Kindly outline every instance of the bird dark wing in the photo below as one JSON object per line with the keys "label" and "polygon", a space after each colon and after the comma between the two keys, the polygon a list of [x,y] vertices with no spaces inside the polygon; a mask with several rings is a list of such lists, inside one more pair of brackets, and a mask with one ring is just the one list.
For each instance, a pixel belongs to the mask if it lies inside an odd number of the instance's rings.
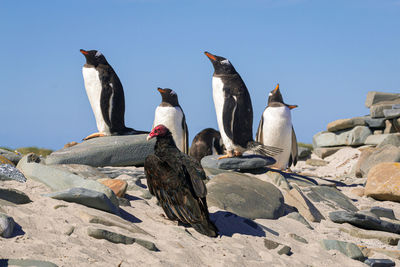
{"label": "bird dark wing", "polygon": [[261,143],[262,145],[263,143],[263,128],[264,118],[262,114],[261,119],[257,130],[256,137],[256,141]]}
{"label": "bird dark wing", "polygon": [[183,139],[184,145],[183,143],[184,150],[183,152],[187,154],[189,153],[189,144],[188,139],[189,137],[188,132],[188,128],[186,122],[185,116],[182,109],[181,108],[183,116],[182,121],[182,127],[184,132]]}
{"label": "bird dark wing", "polygon": [[[291,152],[291,156],[292,162],[294,166],[297,164],[298,156],[298,147],[297,140],[293,126],[292,127],[292,137]],[[291,165],[291,164],[287,166],[290,167]]]}
{"label": "bird dark wing", "polygon": [[223,116],[222,116],[224,127],[225,132],[229,138],[233,140],[234,143],[239,145],[245,148],[249,141],[253,140],[252,133],[252,122],[253,116],[250,97],[247,91],[243,91],[233,90],[224,86],[224,97]]}
{"label": "bird dark wing", "polygon": [[183,156],[182,154],[182,159],[183,171],[187,173],[186,177],[189,177],[190,181],[188,181],[191,185],[196,196],[200,198],[205,198],[207,194],[207,189],[205,185],[204,181],[208,179],[201,165],[198,161],[193,158],[189,156],[184,154]]}

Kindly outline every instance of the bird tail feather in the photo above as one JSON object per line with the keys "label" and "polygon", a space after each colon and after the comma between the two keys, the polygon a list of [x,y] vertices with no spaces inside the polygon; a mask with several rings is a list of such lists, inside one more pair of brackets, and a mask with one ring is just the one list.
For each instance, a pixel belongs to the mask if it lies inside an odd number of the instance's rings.
{"label": "bird tail feather", "polygon": [[211,237],[217,237],[218,235],[218,230],[214,223],[209,220],[204,220],[204,221],[197,223],[193,223],[191,224],[194,229],[198,232],[204,235]]}
{"label": "bird tail feather", "polygon": [[283,149],[276,147],[270,146],[266,146],[258,142],[254,141],[250,141],[247,145],[248,150],[249,150],[258,154],[260,154],[264,156],[272,157],[276,156],[282,152],[283,150]]}

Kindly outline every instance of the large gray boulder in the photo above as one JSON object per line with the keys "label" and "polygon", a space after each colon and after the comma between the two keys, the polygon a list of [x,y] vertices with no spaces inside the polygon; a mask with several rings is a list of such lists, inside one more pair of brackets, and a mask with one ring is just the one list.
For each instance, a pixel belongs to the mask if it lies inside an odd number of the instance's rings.
{"label": "large gray boulder", "polygon": [[331,240],[325,239],[321,241],[321,246],[327,250],[335,250],[339,251],[345,255],[355,260],[364,261],[365,257],[360,249],[356,244],[337,240]]}
{"label": "large gray boulder", "polygon": [[143,166],[145,158],[154,152],[155,140],[146,141],[146,134],[140,134],[138,135],[114,136],[101,137],[88,140],[71,147],[61,149],[50,154],[46,159],[46,164],[80,164],[89,165],[94,167],[111,166]]}
{"label": "large gray boulder", "polygon": [[366,125],[370,127],[371,128],[381,128],[385,127],[385,118],[371,118],[371,116],[365,116],[364,119],[366,123]]}
{"label": "large gray boulder", "polygon": [[0,149],[0,156],[2,156],[6,158],[12,162],[16,165],[17,165],[19,161],[22,157],[21,155],[14,152],[9,151],[4,149]]}
{"label": "large gray boulder", "polygon": [[382,146],[387,144],[391,144],[395,146],[400,146],[400,134],[395,134],[391,133],[393,134],[384,134],[372,135],[368,136],[366,140],[365,141],[365,145],[372,145],[376,146],[378,145]]}
{"label": "large gray boulder", "polygon": [[211,181],[207,183],[207,187],[208,191],[207,200],[209,206],[215,206],[246,218],[253,219],[261,218],[266,219],[276,219],[283,215],[285,211],[284,200],[283,196],[280,190],[270,183],[262,181],[256,178],[247,175],[231,172],[233,173],[223,173],[215,176]]}
{"label": "large gray boulder", "polygon": [[70,189],[75,187],[79,187],[100,192],[105,194],[111,201],[118,208],[118,200],[112,190],[106,186],[96,181],[92,180],[86,179],[78,175],[71,173],[71,172],[46,165],[37,162],[39,159],[32,161],[32,155],[26,155],[18,163],[17,167],[28,179],[32,179],[42,183],[49,187],[53,191],[58,191]]}
{"label": "large gray boulder", "polygon": [[326,147],[341,146],[345,145],[348,146],[363,145],[367,137],[372,134],[371,130],[365,126],[356,126],[350,130],[346,130],[335,132],[329,132],[325,131],[317,133],[313,138],[313,148],[320,147]]}
{"label": "large gray boulder", "polygon": [[398,93],[387,93],[383,92],[370,91],[367,95],[365,105],[368,108],[375,104],[386,101],[400,101],[400,94]]}
{"label": "large gray boulder", "polygon": [[0,167],[0,181],[3,180],[13,180],[23,183],[21,182],[26,182],[26,178],[25,177],[18,169],[13,166],[9,164],[1,164]]}

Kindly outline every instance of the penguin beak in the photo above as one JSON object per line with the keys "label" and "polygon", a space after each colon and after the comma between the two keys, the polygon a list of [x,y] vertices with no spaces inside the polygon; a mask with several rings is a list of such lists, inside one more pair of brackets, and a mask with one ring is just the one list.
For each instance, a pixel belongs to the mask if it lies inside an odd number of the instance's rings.
{"label": "penguin beak", "polygon": [[207,57],[213,61],[217,61],[216,60],[215,56],[208,52],[204,52]]}
{"label": "penguin beak", "polygon": [[[274,94],[275,93],[279,90],[279,82],[276,86],[276,87],[273,91],[272,93]],[[296,107],[297,107],[297,106],[296,105]]]}
{"label": "penguin beak", "polygon": [[88,55],[88,52],[82,49],[80,49],[80,52],[84,55]]}
{"label": "penguin beak", "polygon": [[298,107],[298,105],[288,105],[286,106],[290,109],[293,109]]}
{"label": "penguin beak", "polygon": [[159,88],[156,89],[162,94],[163,93],[165,93],[165,89]]}

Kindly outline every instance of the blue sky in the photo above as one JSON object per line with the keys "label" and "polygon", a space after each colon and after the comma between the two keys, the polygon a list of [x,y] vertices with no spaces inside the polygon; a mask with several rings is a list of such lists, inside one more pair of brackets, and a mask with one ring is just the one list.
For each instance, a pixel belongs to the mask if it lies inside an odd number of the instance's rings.
{"label": "blue sky", "polygon": [[202,52],[207,51],[228,58],[245,81],[252,98],[254,115],[254,136],[269,93],[279,81],[285,103],[300,105],[291,112],[299,141],[310,143],[314,134],[326,128],[328,122],[338,119],[364,115],[369,113],[364,104],[367,91],[400,92],[400,0],[394,0],[245,0],[208,0],[200,1],[166,0],[116,0],[112,1],[94,0],[64,1],[0,0],[0,79],[1,105],[0,146],[12,147],[35,146],[58,149],[69,141],[77,141],[98,130],[85,92],[81,70],[85,60],[78,49],[95,49],[101,51],[118,74],[124,87],[126,102],[126,125],[141,130],[151,129],[155,108],[162,101],[156,87],[170,87],[178,93],[180,103],[186,115],[191,140],[201,130],[208,127],[217,128],[211,87],[212,65]]}

